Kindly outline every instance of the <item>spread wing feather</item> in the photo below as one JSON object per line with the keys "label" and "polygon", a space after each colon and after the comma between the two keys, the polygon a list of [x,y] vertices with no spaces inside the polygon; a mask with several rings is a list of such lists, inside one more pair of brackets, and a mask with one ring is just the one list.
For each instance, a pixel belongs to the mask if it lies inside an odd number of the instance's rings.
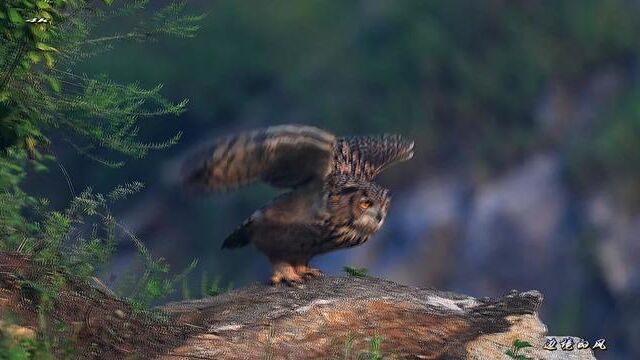
{"label": "spread wing feather", "polygon": [[333,158],[336,139],[334,135],[314,127],[294,125],[281,125],[238,134],[219,139],[187,160],[183,168],[183,176],[186,182],[209,190],[224,190],[238,187],[254,181],[260,180],[277,187],[295,187],[313,181],[322,181],[333,168]]}
{"label": "spread wing feather", "polygon": [[336,145],[336,160],[334,164],[334,171],[339,174],[349,175],[370,180],[374,178],[388,166],[394,163],[408,160],[413,157],[413,152],[414,142],[399,135],[392,135],[386,134],[378,136],[359,136],[338,138]]}

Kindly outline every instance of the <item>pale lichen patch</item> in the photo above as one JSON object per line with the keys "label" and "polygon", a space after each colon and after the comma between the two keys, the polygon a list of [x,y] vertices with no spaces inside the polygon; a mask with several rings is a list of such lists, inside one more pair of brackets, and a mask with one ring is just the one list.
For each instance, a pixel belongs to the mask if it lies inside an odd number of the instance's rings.
{"label": "pale lichen patch", "polygon": [[215,333],[216,333],[228,331],[237,331],[243,328],[245,326],[241,324],[226,324],[228,325],[219,326],[214,328],[210,328],[208,332]]}
{"label": "pale lichen patch", "polygon": [[336,301],[335,300],[317,299],[304,306],[300,307],[295,310],[298,314],[302,314],[312,309],[313,307],[321,305],[327,305],[332,303]]}

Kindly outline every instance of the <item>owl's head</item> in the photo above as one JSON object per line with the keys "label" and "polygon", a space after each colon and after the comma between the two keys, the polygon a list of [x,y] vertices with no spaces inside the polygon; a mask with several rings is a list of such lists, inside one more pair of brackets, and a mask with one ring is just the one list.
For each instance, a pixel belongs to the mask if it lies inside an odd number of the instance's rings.
{"label": "owl's head", "polygon": [[341,223],[347,224],[356,229],[363,234],[371,234],[377,231],[382,225],[385,219],[390,203],[390,197],[387,190],[372,182],[354,179],[342,179],[335,184],[329,198],[329,206],[332,212]]}

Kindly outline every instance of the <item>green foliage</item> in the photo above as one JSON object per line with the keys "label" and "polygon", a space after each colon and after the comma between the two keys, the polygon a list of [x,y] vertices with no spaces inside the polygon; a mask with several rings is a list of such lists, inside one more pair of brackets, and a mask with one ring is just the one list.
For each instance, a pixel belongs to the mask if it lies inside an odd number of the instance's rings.
{"label": "green foliage", "polygon": [[26,220],[23,215],[25,209],[38,209],[47,204],[47,201],[43,199],[37,199],[27,194],[20,189],[19,184],[22,179],[26,176],[25,164],[27,160],[27,156],[25,152],[10,148],[7,151],[5,156],[0,156],[0,251],[6,251],[12,249],[19,250],[23,246],[33,242],[39,228],[37,223]]}
{"label": "green foliage", "polygon": [[43,360],[54,359],[52,355],[48,354],[46,345],[42,342],[32,339],[27,339],[15,340],[5,335],[0,330],[0,359],[13,360],[20,360],[41,359]]}
{"label": "green foliage", "polygon": [[230,282],[225,286],[222,285],[222,281],[220,276],[216,276],[209,284],[207,278],[207,273],[203,271],[201,281],[201,296],[216,296],[227,292],[233,289],[233,284],[234,283]]}
{"label": "green foliage", "polygon": [[19,66],[28,70],[32,65],[44,61],[51,67],[55,64],[55,59],[59,50],[49,44],[60,34],[60,28],[55,25],[66,21],[65,10],[75,5],[73,1],[63,0],[50,1],[44,0],[6,0],[0,8],[0,37],[5,43],[3,54],[8,54],[7,61],[4,65],[8,67],[7,72],[2,74],[0,82],[0,100],[9,95],[3,92],[12,72]]}
{"label": "green foliage", "polygon": [[68,326],[56,320],[52,324],[48,321],[44,310],[40,310],[38,314],[37,333],[33,336],[27,334],[19,335],[12,331],[10,327],[20,325],[15,316],[10,313],[5,313],[3,318],[0,318],[0,359],[15,360],[41,360],[70,359],[77,358],[75,346],[75,339]]}
{"label": "green foliage", "polygon": [[[81,153],[110,166],[122,165],[122,161],[104,160],[99,154],[103,149],[131,157],[142,157],[150,150],[166,148],[179,140],[180,133],[165,141],[141,143],[137,140],[138,124],[141,119],[181,113],[187,101],[173,103],[160,96],[161,86],[145,89],[136,84],[119,85],[102,76],[92,78],[84,74],[76,75],[70,69],[79,61],[93,54],[91,48],[103,47],[121,37],[117,36],[90,38],[97,23],[119,16],[134,15],[144,7],[147,1],[136,1],[107,11],[110,7],[95,6],[81,0],[58,0],[54,1],[10,0],[0,6],[0,139],[0,251],[15,251],[31,255],[44,266],[55,265],[79,277],[87,277],[108,260],[115,249],[117,230],[125,232],[136,244],[146,267],[141,282],[145,295],[133,300],[145,303],[171,291],[173,282],[165,277],[169,269],[162,259],[153,259],[141,242],[118,224],[109,211],[112,202],[123,199],[141,189],[143,184],[136,182],[117,187],[107,195],[96,194],[90,188],[76,196],[66,210],[47,210],[47,200],[32,197],[22,191],[19,186],[31,165],[36,170],[46,170],[46,164],[54,160],[52,156],[42,154],[41,147],[49,143],[50,133],[54,131]],[[149,24],[140,25],[128,35],[136,34],[152,40],[157,34],[193,36],[201,16],[183,16],[184,4],[172,2],[157,13]],[[45,19],[33,23],[29,19]],[[106,5],[111,5],[111,1],[102,1]]]}
{"label": "green foliage", "polygon": [[513,343],[511,348],[506,351],[505,354],[509,356],[510,358],[518,360],[533,360],[533,358],[524,355],[519,353],[521,350],[532,346],[529,342],[516,339]]}
{"label": "green foliage", "polygon": [[350,276],[357,277],[366,277],[368,272],[368,269],[359,267],[345,266],[344,266],[342,270]]}
{"label": "green foliage", "polygon": [[194,37],[200,28],[199,24],[203,19],[205,15],[183,15],[187,1],[180,1],[172,3],[159,11],[153,16],[153,21],[156,25],[154,28],[158,29],[158,31],[165,34],[188,38]]}
{"label": "green foliage", "polygon": [[[142,142],[137,139],[140,124],[142,120],[163,115],[178,115],[185,110],[186,100],[174,104],[160,95],[161,86],[146,89],[135,83],[123,85],[111,81],[104,75],[93,77],[83,74],[75,74],[70,69],[79,62],[110,48],[113,42],[126,39],[153,40],[159,35],[166,34],[193,37],[203,16],[184,15],[184,2],[173,2],[158,11],[150,22],[137,25],[128,33],[91,38],[98,24],[119,16],[133,16],[143,9],[147,1],[136,1],[109,11],[81,0],[52,2],[23,0],[10,0],[0,10],[0,70],[0,128],[3,134],[2,150],[16,144],[24,147],[32,157],[37,155],[39,147],[48,145],[51,130],[62,129],[66,141],[83,154],[111,166],[122,166],[123,160],[105,160],[102,155],[103,151],[140,158],[150,150],[163,149],[177,142],[181,133],[160,142]],[[48,21],[42,23],[29,23],[24,20],[40,17]]]}
{"label": "green foliage", "polygon": [[127,297],[138,313],[145,312],[147,308],[153,301],[164,298],[174,292],[177,285],[183,283],[188,275],[197,265],[197,260],[193,260],[181,273],[173,274],[169,266],[164,258],[156,258],[152,256],[142,242],[134,235],[127,231],[127,235],[136,245],[138,252],[138,263],[131,267],[131,272],[125,281],[120,286],[119,293]]}
{"label": "green foliage", "polygon": [[264,360],[272,360],[273,358],[273,352],[272,348],[275,335],[275,328],[273,324],[274,323],[269,323],[269,329],[265,343],[265,348],[264,352],[263,357]]}
{"label": "green foliage", "polygon": [[[105,150],[132,157],[142,157],[150,150],[166,148],[178,141],[180,134],[159,142],[138,142],[137,137],[139,120],[170,114],[181,114],[187,102],[172,103],[160,95],[161,86],[145,89],[136,84],[119,85],[102,76],[91,78],[85,74],[75,75],[69,68],[92,54],[91,48],[104,47],[118,38],[89,38],[97,23],[121,15],[133,15],[144,7],[145,1],[134,2],[110,12],[83,1],[58,0],[53,2],[24,0],[9,0],[0,5],[0,182],[0,251],[17,251],[32,255],[44,265],[56,264],[78,276],[84,277],[94,273],[99,266],[108,260],[115,247],[117,223],[107,209],[110,202],[123,198],[141,189],[141,183],[132,183],[115,189],[107,195],[95,194],[89,189],[73,199],[69,208],[62,211],[46,211],[47,199],[36,199],[21,190],[19,184],[25,177],[29,167],[41,172],[54,158],[41,152],[42,147],[49,144],[50,133],[54,131],[79,152],[110,166],[121,166],[123,161],[105,160],[100,154]],[[151,40],[157,34],[169,33],[193,36],[199,17],[183,16],[184,4],[171,3],[158,13],[151,24],[135,28]],[[167,266],[159,264],[144,251],[143,257],[150,270],[145,274],[147,298],[156,298],[169,291],[171,281],[159,281],[159,274],[168,272]],[[44,22],[29,22],[34,18],[43,18]],[[136,239],[137,248],[144,249],[143,244]],[[87,217],[94,221],[92,225],[87,224]]]}
{"label": "green foliage", "polygon": [[[340,359],[347,360],[351,359],[374,360],[382,360],[390,358],[397,358],[392,354],[384,354],[382,349],[383,337],[378,335],[371,337],[368,342],[368,347],[366,350],[358,352],[356,357],[353,357],[353,347],[357,337],[352,333],[348,333],[343,346],[343,353]],[[335,356],[333,359],[337,359]]]}
{"label": "green foliage", "polygon": [[129,292],[124,294],[133,307],[135,316],[144,316],[147,320],[158,322],[165,321],[166,317],[158,311],[148,310],[148,305],[153,301],[170,295],[174,290],[176,285],[198,264],[195,260],[181,273],[173,274],[164,259],[153,257],[143,243],[116,220],[109,209],[114,202],[124,199],[142,188],[142,184],[136,182],[119,186],[105,195],[87,189],[73,199],[68,207],[62,210],[50,210],[43,206],[37,209],[31,209],[34,213],[29,221],[23,219],[29,231],[20,231],[21,236],[9,237],[14,241],[2,241],[0,251],[10,251],[28,255],[38,264],[39,271],[34,273],[34,279],[22,281],[22,288],[38,306],[40,317],[37,340],[11,343],[0,337],[0,356],[4,352],[9,358],[27,355],[26,359],[47,359],[37,354],[48,354],[55,349],[56,353],[70,353],[74,350],[67,330],[60,328],[61,324],[53,323],[55,327],[47,326],[47,318],[57,294],[66,287],[69,277],[73,277],[75,281],[88,281],[110,259],[115,250],[117,241],[124,236],[134,242],[137,248],[141,266],[136,272],[137,276],[132,277],[132,287]]}
{"label": "green foliage", "polygon": [[[179,282],[198,264],[194,260],[182,273],[174,275],[164,259],[153,257],[140,239],[131,233],[116,220],[109,209],[114,203],[142,189],[142,183],[135,182],[117,187],[106,195],[95,193],[90,189],[84,191],[73,199],[65,210],[49,210],[44,207],[24,209],[32,211],[31,220],[0,217],[0,223],[7,224],[15,222],[24,228],[0,242],[0,250],[16,252],[31,256],[43,268],[56,270],[43,273],[42,277],[25,284],[37,293],[42,303],[53,298],[61,288],[65,286],[65,278],[70,274],[76,278],[86,281],[110,260],[115,250],[118,239],[124,236],[136,245],[142,270],[127,294],[133,303],[142,308],[152,301],[166,296],[174,291],[175,284]],[[10,203],[20,203],[14,197],[5,194]]]}
{"label": "green foliage", "polygon": [[0,328],[0,359],[17,360],[27,360],[31,358],[30,351],[33,348],[31,339],[13,339]]}
{"label": "green foliage", "polygon": [[355,335],[353,333],[349,333],[345,341],[344,346],[344,354],[343,358],[344,360],[348,360],[351,358],[351,354],[353,349],[353,343],[355,339]]}
{"label": "green foliage", "polygon": [[382,345],[383,339],[381,336],[375,335],[370,341],[368,355],[367,353],[365,357],[366,359],[377,360],[381,360],[384,358],[382,350]]}
{"label": "green foliage", "polygon": [[137,246],[142,272],[136,279],[129,299],[139,314],[161,321],[161,314],[145,310],[149,303],[172,292],[175,286],[196,264],[195,260],[183,273],[172,275],[165,259],[153,257],[143,243],[116,220],[109,209],[115,203],[143,189],[142,183],[134,182],[119,186],[106,194],[96,193],[90,187],[76,196],[70,182],[70,189],[73,197],[68,207],[61,209],[50,209],[47,199],[38,199],[24,192],[19,186],[30,170],[43,171],[56,159],[47,153],[52,137],[60,138],[81,153],[108,166],[122,166],[123,159],[105,159],[104,154],[140,158],[152,150],[162,149],[177,143],[180,133],[158,142],[142,142],[137,137],[142,120],[183,113],[187,100],[174,103],[161,96],[162,86],[145,88],[136,83],[120,85],[103,75],[92,77],[72,71],[79,63],[112,48],[112,43],[121,40],[153,40],[162,33],[192,38],[197,30],[201,16],[184,15],[184,2],[171,2],[155,14],[151,20],[134,25],[129,33],[93,37],[101,23],[125,16],[137,16],[149,1],[139,0],[112,6],[113,0],[103,0],[99,3],[82,0],[6,0],[0,4],[0,251],[15,252],[29,256],[39,268],[32,279],[22,281],[21,287],[30,294],[38,309],[38,339],[15,342],[0,333],[0,358],[19,359],[41,359],[69,357],[72,350],[68,329],[56,322],[48,323],[49,312],[59,291],[65,287],[70,277],[78,281],[88,281],[112,256],[120,238],[129,238]]}
{"label": "green foliage", "polygon": [[[225,286],[222,285],[222,281],[220,276],[216,276],[211,282],[208,278],[208,274],[206,271],[202,271],[200,281],[200,297],[212,296],[216,296],[227,292],[233,289],[233,282],[230,282]],[[182,298],[186,300],[187,299],[191,299],[191,290],[189,286],[188,278],[184,277],[182,281]]]}
{"label": "green foliage", "polygon": [[[113,202],[123,198],[124,194],[130,194],[142,188],[140,183],[133,183],[118,187],[107,196],[95,193],[89,188],[73,199],[65,210],[48,210],[44,200],[38,201],[34,200],[18,190],[14,193],[5,192],[3,196],[7,204],[23,205],[28,202],[33,206],[7,210],[6,206],[0,207],[0,224],[4,225],[0,250],[17,252],[28,255],[43,266],[53,266],[67,270],[76,276],[85,278],[95,273],[110,257],[115,249],[117,228],[120,226],[112,215],[109,209]],[[16,217],[16,213],[25,213],[29,213],[29,218]]]}

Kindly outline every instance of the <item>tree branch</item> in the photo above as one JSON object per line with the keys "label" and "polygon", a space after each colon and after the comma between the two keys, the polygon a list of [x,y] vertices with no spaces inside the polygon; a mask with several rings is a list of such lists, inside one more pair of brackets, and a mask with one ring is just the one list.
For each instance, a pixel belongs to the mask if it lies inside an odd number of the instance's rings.
{"label": "tree branch", "polygon": [[82,44],[94,44],[103,42],[123,40],[140,39],[148,38],[152,36],[158,32],[156,31],[150,31],[146,32],[130,32],[125,34],[121,34],[85,40]]}
{"label": "tree branch", "polygon": [[17,46],[16,52],[14,53],[14,57],[10,63],[7,67],[7,69],[5,73],[0,81],[0,92],[2,92],[5,88],[11,79],[15,70],[20,63],[25,50],[26,44],[25,40],[20,40]]}

